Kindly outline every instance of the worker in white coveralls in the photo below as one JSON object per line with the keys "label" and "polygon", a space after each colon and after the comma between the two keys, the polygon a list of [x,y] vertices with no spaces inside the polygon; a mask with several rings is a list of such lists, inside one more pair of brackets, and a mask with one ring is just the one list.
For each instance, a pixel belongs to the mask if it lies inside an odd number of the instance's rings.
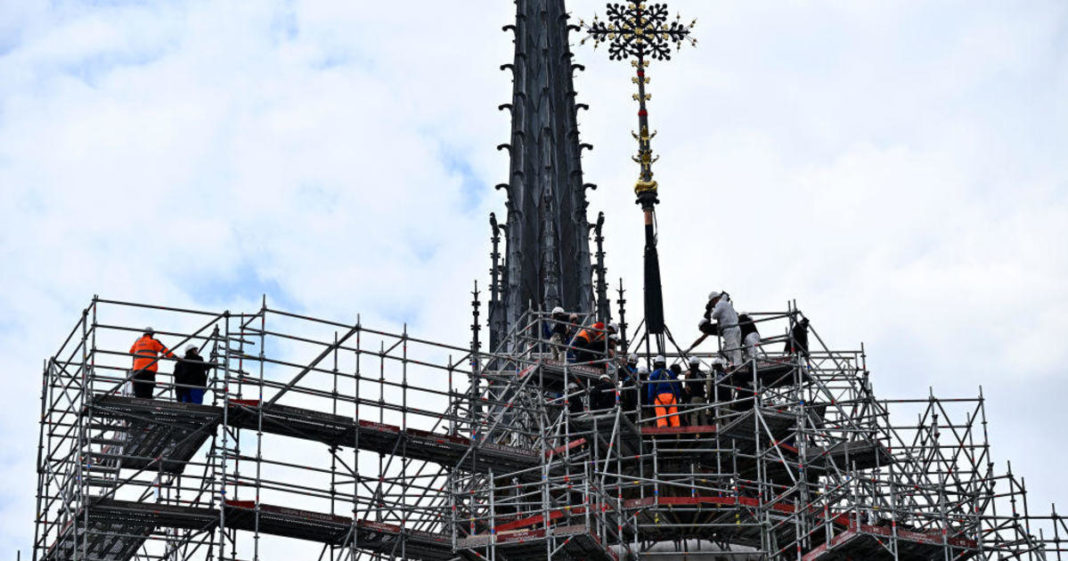
{"label": "worker in white coveralls", "polygon": [[739,366],[742,362],[742,340],[738,317],[729,296],[726,292],[714,291],[710,293],[704,316],[699,325],[702,334],[691,346],[687,353],[701,343],[710,335],[720,335],[723,339],[723,352],[729,360],[731,366]]}

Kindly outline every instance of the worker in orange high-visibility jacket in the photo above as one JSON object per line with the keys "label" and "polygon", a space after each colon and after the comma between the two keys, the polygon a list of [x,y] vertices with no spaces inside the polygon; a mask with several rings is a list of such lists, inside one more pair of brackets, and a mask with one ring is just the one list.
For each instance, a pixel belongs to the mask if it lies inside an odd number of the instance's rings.
{"label": "worker in orange high-visibility jacket", "polygon": [[570,344],[574,349],[575,362],[590,362],[597,361],[607,358],[610,345],[606,345],[606,337],[617,333],[619,327],[614,323],[607,326],[602,322],[598,321],[591,326],[580,330]]}
{"label": "worker in orange high-visibility jacket", "polygon": [[173,353],[154,337],[155,333],[153,327],[146,327],[141,337],[131,346],[130,353],[134,355],[132,383],[135,397],[146,398],[152,398],[155,384],[155,377],[158,370],[158,363],[160,356],[174,358]]}
{"label": "worker in orange high-visibility jacket", "polygon": [[602,357],[604,353],[605,347],[604,341],[605,337],[605,327],[603,322],[596,322],[592,326],[581,329],[572,340],[571,345],[574,349],[573,353],[576,362],[592,362]]}

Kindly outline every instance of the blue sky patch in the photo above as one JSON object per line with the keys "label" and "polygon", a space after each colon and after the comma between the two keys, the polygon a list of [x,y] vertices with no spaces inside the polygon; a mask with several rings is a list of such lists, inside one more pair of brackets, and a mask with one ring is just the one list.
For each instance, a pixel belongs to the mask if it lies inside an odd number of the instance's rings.
{"label": "blue sky patch", "polygon": [[225,306],[239,300],[257,300],[265,293],[269,302],[291,311],[301,310],[297,300],[291,295],[273,278],[267,278],[260,274],[251,262],[242,262],[235,268],[215,274],[206,274],[185,279],[181,284],[197,302],[210,306]]}
{"label": "blue sky patch", "polygon": [[469,161],[459,152],[443,146],[441,158],[443,164],[448,172],[459,177],[461,181],[461,208],[466,214],[479,208],[482,199],[486,191],[486,185],[475,173]]}

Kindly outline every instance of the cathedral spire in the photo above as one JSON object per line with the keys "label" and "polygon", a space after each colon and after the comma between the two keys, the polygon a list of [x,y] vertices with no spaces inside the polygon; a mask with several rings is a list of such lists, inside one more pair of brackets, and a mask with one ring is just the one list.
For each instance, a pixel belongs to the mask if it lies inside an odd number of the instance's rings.
{"label": "cathedral spire", "polygon": [[511,111],[512,125],[510,142],[499,147],[510,151],[509,180],[497,186],[507,190],[507,219],[504,228],[506,247],[498,295],[490,304],[491,344],[495,347],[529,307],[547,310],[559,305],[570,312],[594,312],[594,297],[585,190],[594,186],[583,183],[581,149],[593,147],[580,143],[577,125],[577,110],[572,75],[575,68],[569,42],[569,31],[578,27],[569,24],[563,0],[516,0],[516,23],[505,27],[514,34],[515,51],[513,63],[501,66],[512,72],[513,94],[511,103],[500,106]]}

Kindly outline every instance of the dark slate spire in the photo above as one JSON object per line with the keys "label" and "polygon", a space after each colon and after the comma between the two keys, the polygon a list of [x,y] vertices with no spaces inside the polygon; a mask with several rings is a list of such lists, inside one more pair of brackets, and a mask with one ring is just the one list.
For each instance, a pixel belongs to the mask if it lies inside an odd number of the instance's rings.
{"label": "dark slate spire", "polygon": [[495,346],[530,306],[547,310],[558,305],[569,311],[592,312],[594,307],[593,285],[585,191],[580,160],[581,150],[590,146],[580,144],[577,126],[575,93],[572,80],[573,64],[569,41],[569,23],[563,0],[517,0],[516,25],[505,27],[514,33],[515,55],[513,63],[501,66],[513,72],[513,97],[511,106],[512,126],[510,143],[500,147],[510,150],[510,173],[508,182],[498,186],[507,190],[507,222],[503,226],[506,240],[505,261],[500,277],[499,295],[490,302],[491,345]]}

